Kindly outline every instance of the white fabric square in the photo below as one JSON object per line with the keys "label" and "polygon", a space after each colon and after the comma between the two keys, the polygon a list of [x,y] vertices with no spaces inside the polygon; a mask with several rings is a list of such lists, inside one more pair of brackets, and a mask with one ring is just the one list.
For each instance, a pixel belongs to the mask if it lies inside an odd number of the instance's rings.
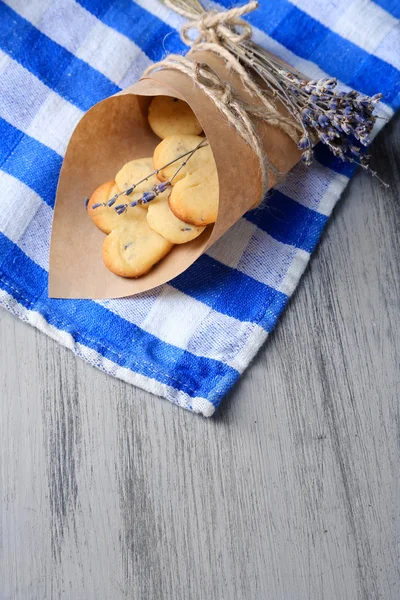
{"label": "white fabric square", "polygon": [[238,263],[253,234],[256,226],[245,219],[240,219],[237,223],[232,226],[220,239],[207,250],[208,255],[226,265],[234,268]]}
{"label": "white fabric square", "polygon": [[43,202],[39,195],[23,183],[17,179],[5,172],[0,170],[0,231],[11,240],[17,243],[42,204]]}
{"label": "white fabric square", "polygon": [[8,66],[12,59],[7,54],[0,50],[0,75],[2,75]]}
{"label": "white fabric square", "polygon": [[256,229],[236,268],[256,280],[271,287],[278,288],[286,273],[296,251],[295,247],[282,243],[275,239],[265,232],[260,229]]}
{"label": "white fabric square", "polygon": [[[163,290],[159,297],[152,307],[144,321],[142,322],[141,327],[164,341],[185,349],[193,333],[199,325],[205,318],[211,310],[208,306],[198,301],[167,285]],[[185,308],[183,309],[183,299]]]}
{"label": "white fabric square", "polygon": [[21,250],[43,269],[47,271],[49,267],[49,241],[51,233],[51,229],[53,214],[53,210],[42,200],[36,213],[30,221],[23,234],[17,242]]}
{"label": "white fabric square", "polygon": [[151,61],[144,54],[138,46],[121,34],[105,25],[98,20],[95,25],[91,30],[77,51],[76,56],[89,64],[107,77],[116,84],[119,84],[134,61],[139,58],[142,65],[150,66]]}
{"label": "white fabric square", "polygon": [[63,156],[70,138],[75,127],[80,119],[84,115],[82,111],[64,99],[54,92],[51,91],[27,129],[27,133],[59,154]]}
{"label": "white fabric square", "polygon": [[6,4],[16,12],[22,16],[27,20],[34,25],[37,25],[45,12],[51,4],[52,0],[4,0],[5,4]]}

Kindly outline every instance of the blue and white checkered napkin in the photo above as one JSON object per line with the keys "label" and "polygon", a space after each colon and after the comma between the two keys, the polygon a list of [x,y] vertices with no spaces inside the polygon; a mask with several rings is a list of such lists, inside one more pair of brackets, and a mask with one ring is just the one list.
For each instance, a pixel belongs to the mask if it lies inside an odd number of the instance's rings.
{"label": "blue and white checkered napkin", "polygon": [[[0,4],[0,302],[6,309],[42,330],[99,369],[209,417],[265,341],[294,290],[334,206],[354,170],[336,161],[322,148],[317,149],[317,161],[311,169],[298,165],[271,196],[267,209],[250,212],[186,272],[165,286],[129,299],[94,301],[49,299],[47,295],[49,241],[57,180],[67,142],[80,117],[95,103],[137,80],[146,66],[171,52],[186,52],[177,32],[182,20],[155,0],[8,0]],[[259,10],[250,15],[255,40],[312,78],[335,76],[344,84],[370,95],[380,91],[385,95],[380,114],[389,118],[400,105],[400,0],[261,0]]]}

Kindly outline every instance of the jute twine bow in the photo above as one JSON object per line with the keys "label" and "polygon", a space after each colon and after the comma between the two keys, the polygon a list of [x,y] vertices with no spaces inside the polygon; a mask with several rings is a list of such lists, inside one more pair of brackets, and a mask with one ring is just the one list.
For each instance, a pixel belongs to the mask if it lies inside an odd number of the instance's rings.
{"label": "jute twine bow", "polygon": [[[227,68],[238,75],[243,86],[252,98],[256,98],[263,106],[259,108],[253,107],[239,98],[228,82],[221,80],[217,73],[206,64],[193,61],[179,55],[170,55],[160,62],[150,66],[145,72],[144,76],[161,69],[173,69],[188,75],[213,102],[246,143],[251,147],[259,161],[262,183],[262,188],[258,203],[262,200],[268,187],[268,175],[271,171],[279,180],[279,172],[269,161],[252,118],[256,117],[272,125],[280,128],[294,139],[296,135],[291,119],[282,115],[230,50],[232,46],[251,38],[252,28],[242,17],[258,7],[258,2],[253,1],[241,7],[219,12],[213,10],[201,12],[195,20],[192,12],[186,11],[183,3],[178,6],[165,0],[165,4],[183,16],[191,19],[181,27],[181,37],[185,44],[197,51],[211,51],[224,59]],[[189,31],[197,31],[197,37],[189,37]]]}
{"label": "jute twine bow", "polygon": [[[258,2],[249,2],[249,3],[242,7],[234,8],[221,12],[213,10],[202,13],[197,19],[193,20],[192,15],[187,12],[183,15],[192,20],[181,27],[181,37],[185,44],[192,47],[205,42],[219,44],[224,41],[229,41],[238,43],[251,38],[252,32],[251,25],[243,19],[241,17],[255,10],[258,6]],[[191,30],[197,30],[198,36],[194,39],[188,35]],[[186,11],[179,10],[180,14]]]}

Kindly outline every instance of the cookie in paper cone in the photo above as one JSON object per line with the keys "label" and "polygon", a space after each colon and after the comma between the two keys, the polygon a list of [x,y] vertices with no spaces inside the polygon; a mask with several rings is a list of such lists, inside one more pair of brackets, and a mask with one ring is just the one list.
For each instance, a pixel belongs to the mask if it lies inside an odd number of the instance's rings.
{"label": "cookie in paper cone", "polygon": [[[55,208],[50,252],[49,293],[50,297],[81,298],[111,298],[128,296],[151,289],[171,280],[185,270],[235,223],[259,199],[262,185],[258,160],[253,151],[221,114],[210,98],[185,74],[170,69],[156,72],[123,91],[97,104],[85,114],[77,126],[68,145],[60,175]],[[108,271],[101,258],[101,249],[105,235],[93,226],[81,201],[105,181],[112,181],[119,170],[129,161],[152,155],[160,140],[151,129],[147,117],[150,101],[157,96],[170,96],[185,101],[195,114],[208,140],[216,164],[219,190],[218,211],[215,224],[206,228],[200,236],[187,243],[174,246],[169,254],[146,275],[138,279],[123,279]],[[280,172],[286,172],[300,159],[300,153],[293,141],[280,130],[265,124],[258,124],[259,133],[271,161]],[[223,59],[207,52],[196,52],[195,59],[208,64],[217,71],[222,80],[229,81],[236,93],[248,101],[248,97],[233,73],[227,71]],[[270,185],[274,183],[271,176]]]}
{"label": "cookie in paper cone", "polygon": [[206,226],[215,222],[218,214],[219,188],[217,170],[210,144],[200,146],[198,150],[184,162],[182,167],[175,176],[176,165],[172,164],[165,168],[161,166],[167,165],[177,156],[186,154],[203,143],[203,138],[193,135],[176,134],[166,137],[156,148],[154,152],[154,167],[159,170],[157,177],[163,182],[172,180],[172,189],[169,199],[169,205],[172,212],[178,219],[198,227]]}

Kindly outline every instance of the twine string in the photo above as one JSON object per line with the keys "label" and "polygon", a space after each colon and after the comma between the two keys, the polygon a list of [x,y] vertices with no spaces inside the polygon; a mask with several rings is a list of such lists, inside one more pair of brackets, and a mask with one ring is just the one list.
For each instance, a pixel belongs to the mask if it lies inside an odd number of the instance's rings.
{"label": "twine string", "polygon": [[[214,10],[201,13],[195,20],[192,15],[186,15],[190,20],[181,27],[181,37],[185,44],[192,47],[205,42],[219,44],[229,41],[234,43],[238,43],[251,38],[252,32],[251,25],[241,17],[255,10],[258,6],[258,2],[252,1],[242,7],[234,8],[221,12]],[[197,30],[197,37],[193,39],[188,33],[193,30]]]}
{"label": "twine string", "polygon": [[[258,2],[252,1],[243,6],[220,12],[214,10],[204,11],[200,5],[196,13],[185,8],[184,2],[177,3],[164,0],[165,4],[190,20],[181,27],[181,37],[185,44],[197,51],[210,51],[224,59],[227,68],[238,76],[241,83],[250,96],[261,102],[262,108],[254,108],[238,97],[229,82],[224,81],[206,64],[190,60],[180,55],[170,55],[160,62],[150,66],[145,72],[144,76],[161,69],[173,69],[188,75],[196,84],[213,102],[246,143],[250,146],[258,159],[262,182],[262,188],[258,203],[262,200],[268,187],[269,171],[279,180],[280,176],[278,171],[270,162],[262,144],[255,125],[251,117],[262,120],[285,131],[292,139],[296,139],[296,132],[291,119],[281,114],[276,107],[266,96],[258,85],[232,52],[233,46],[251,38],[253,28],[242,17],[258,8]],[[189,34],[197,31],[195,36]]]}

